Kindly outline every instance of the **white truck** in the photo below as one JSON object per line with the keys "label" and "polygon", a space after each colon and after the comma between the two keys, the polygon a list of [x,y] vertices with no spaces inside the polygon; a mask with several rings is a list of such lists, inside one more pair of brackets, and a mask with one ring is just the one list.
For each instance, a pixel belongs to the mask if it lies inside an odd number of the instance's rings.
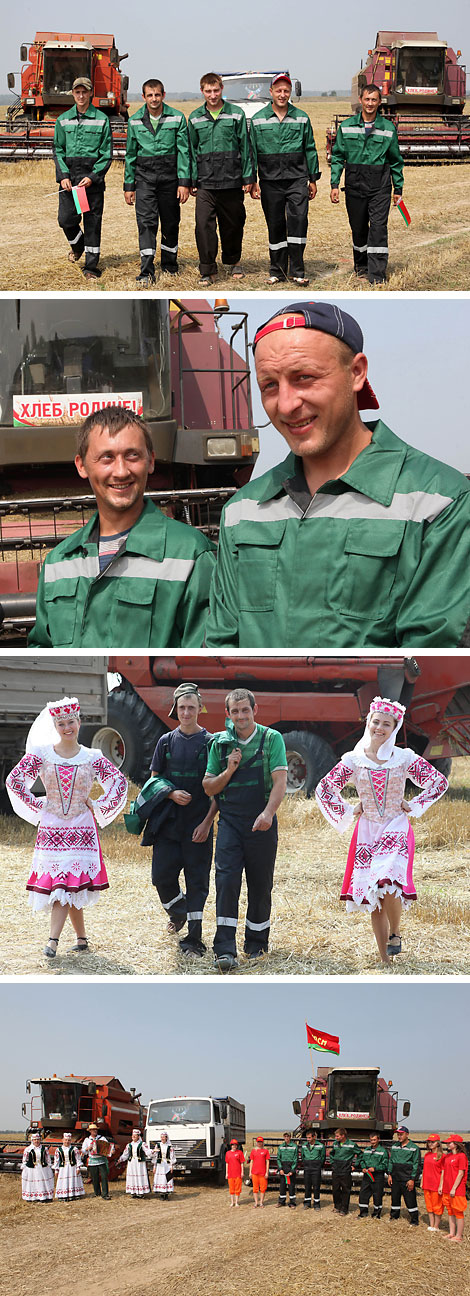
{"label": "white truck", "polygon": [[[270,101],[270,87],[273,77],[280,74],[283,69],[259,72],[253,71],[233,73],[221,73],[224,87],[224,98],[242,108],[249,122],[255,113],[268,105]],[[300,98],[302,91],[300,81],[292,78],[292,98]],[[288,70],[286,75],[290,77]]]}
{"label": "white truck", "polygon": [[162,1133],[166,1131],[176,1154],[175,1174],[186,1175],[203,1171],[215,1176],[218,1183],[223,1184],[225,1180],[225,1154],[233,1137],[244,1144],[246,1133],[244,1105],[231,1097],[195,1096],[177,1096],[169,1098],[159,1098],[151,1100],[148,1105],[146,1132],[145,1137],[149,1146],[153,1148],[160,1138]]}

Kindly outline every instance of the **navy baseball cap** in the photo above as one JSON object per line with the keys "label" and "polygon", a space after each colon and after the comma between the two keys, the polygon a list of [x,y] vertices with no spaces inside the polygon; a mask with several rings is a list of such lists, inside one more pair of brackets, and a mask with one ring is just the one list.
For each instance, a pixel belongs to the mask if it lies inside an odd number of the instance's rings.
{"label": "navy baseball cap", "polygon": [[[325,302],[301,302],[291,303],[281,310],[277,310],[256,332],[252,345],[253,353],[260,339],[270,333],[281,329],[308,328],[327,333],[345,343],[355,355],[363,351],[363,333],[357,321],[350,315],[338,307]],[[362,388],[357,394],[358,409],[379,409],[379,403],[367,377]]]}

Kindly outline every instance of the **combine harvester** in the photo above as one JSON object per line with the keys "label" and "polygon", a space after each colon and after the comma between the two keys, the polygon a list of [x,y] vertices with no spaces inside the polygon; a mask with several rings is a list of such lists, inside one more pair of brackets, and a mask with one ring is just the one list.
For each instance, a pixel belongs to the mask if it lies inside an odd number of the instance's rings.
{"label": "combine harvester", "polygon": [[[466,67],[458,62],[462,51],[455,52],[433,32],[378,31],[374,49],[369,50],[367,62],[352,79],[351,110],[357,112],[360,106],[359,94],[367,85],[374,84],[382,91],[382,114],[393,121],[397,129],[400,150],[406,163],[422,163],[429,164],[470,161],[470,117],[464,114],[466,98]],[[345,114],[335,116],[332,126],[327,130],[327,162],[331,163],[331,153],[339,125],[346,118]]]}
{"label": "combine harvester", "polygon": [[[113,137],[114,156],[121,159],[125,156],[128,110],[127,95],[129,78],[121,73],[120,64],[128,55],[119,55],[113,35],[37,32],[31,45],[22,44],[20,48],[21,72],[21,86],[13,104],[8,107],[5,121],[0,122],[0,161],[12,161],[36,158],[40,160],[52,157],[54,128],[57,116],[73,107],[72,85],[77,75],[85,75],[91,79],[93,86],[92,104],[109,116]],[[8,73],[8,89],[15,90],[15,73]]]}
{"label": "combine harvester", "polygon": [[[117,1165],[118,1160],[131,1138],[133,1128],[139,1128],[143,1136],[146,1119],[146,1108],[141,1106],[135,1089],[125,1090],[119,1079],[112,1076],[72,1075],[62,1077],[55,1076],[32,1079],[26,1082],[26,1093],[31,1096],[22,1104],[22,1115],[28,1122],[25,1141],[0,1143],[0,1173],[20,1173],[22,1168],[22,1156],[32,1133],[39,1132],[51,1155],[62,1141],[64,1133],[71,1132],[74,1145],[80,1146],[87,1135],[88,1125],[93,1122],[97,1124],[99,1135],[115,1145],[115,1150],[109,1161],[109,1178],[116,1180],[126,1167]],[[32,1086],[37,1087],[38,1092],[32,1093]]]}

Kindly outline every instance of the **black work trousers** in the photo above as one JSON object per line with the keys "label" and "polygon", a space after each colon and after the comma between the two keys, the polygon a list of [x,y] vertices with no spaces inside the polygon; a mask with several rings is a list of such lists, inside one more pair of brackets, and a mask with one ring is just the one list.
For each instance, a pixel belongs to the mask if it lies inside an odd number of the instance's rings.
{"label": "black work trousers", "polygon": [[368,278],[371,283],[385,280],[388,260],[388,235],[387,226],[391,197],[391,187],[389,182],[381,188],[365,196],[346,190],[346,206],[352,234],[355,272]]}
{"label": "black work trousers", "polygon": [[384,1171],[374,1171],[374,1178],[373,1182],[365,1172],[361,1184],[359,1196],[359,1204],[360,1212],[368,1213],[370,1196],[372,1196],[375,1212],[380,1215],[382,1205],[384,1188]]}
{"label": "black work trousers", "polygon": [[216,902],[217,924],[213,947],[216,955],[229,954],[236,957],[236,932],[238,920],[238,907],[243,871],[245,871],[248,895],[248,903],[245,927],[244,949],[247,954],[267,951],[269,938],[272,888],[278,836],[276,818],[268,830],[251,833],[253,820],[238,826],[219,817],[216,851]]}
{"label": "black work trousers", "polygon": [[304,179],[293,181],[278,181],[274,182],[263,180],[261,184],[261,202],[268,228],[270,267],[271,274],[284,281],[290,272],[292,278],[302,278],[304,274],[304,251],[307,239],[308,217],[308,182]]}
{"label": "black work trousers", "polygon": [[[194,843],[189,836],[180,841],[168,837],[160,836],[153,848],[152,869],[152,882],[167,913],[169,920],[179,923],[188,920],[188,935],[181,943],[183,948],[199,948],[202,953],[205,947],[202,943],[202,925],[203,911],[208,894],[213,842],[212,828],[206,842]],[[179,878],[182,871],[185,876],[186,895],[181,891]]]}
{"label": "black work trousers", "polygon": [[198,189],[196,196],[196,224],[195,229],[196,241],[199,258],[199,268],[201,276],[215,275],[217,271],[217,256],[218,248],[217,225],[220,236],[222,263],[227,266],[234,266],[240,261],[244,226],[246,217],[243,188],[239,187],[232,189]]}
{"label": "black work trousers", "polygon": [[77,260],[85,252],[85,269],[96,270],[100,255],[102,217],[104,204],[104,186],[100,184],[92,184],[86,188],[86,194],[90,210],[83,213],[83,231],[80,222],[81,218],[76,210],[74,200],[71,192],[60,188],[59,196],[58,222],[63,231]]}
{"label": "black work trousers", "polygon": [[416,1193],[416,1188],[408,1189],[406,1185],[408,1180],[403,1177],[396,1174],[392,1175],[391,1198],[391,1204],[390,1217],[400,1217],[401,1201],[402,1196],[408,1210],[411,1223],[417,1223],[419,1218]]}
{"label": "black work trousers", "polygon": [[94,1194],[103,1198],[107,1198],[109,1194],[108,1181],[108,1167],[107,1162],[102,1162],[96,1165],[89,1165],[89,1171],[93,1186]]}
{"label": "black work trousers", "polygon": [[335,1209],[342,1213],[347,1214],[349,1207],[350,1196],[352,1184],[352,1176],[350,1168],[341,1170],[333,1168],[332,1175],[332,1184],[333,1202]]}
{"label": "black work trousers", "polygon": [[136,183],[136,192],[135,203],[141,262],[141,273],[145,274],[153,270],[156,250],[156,240],[159,223],[161,227],[161,271],[177,272],[178,236],[180,217],[180,205],[177,198],[177,180],[159,180],[155,175],[147,177],[139,177]]}
{"label": "black work trousers", "polygon": [[312,1190],[313,1192],[313,1198],[314,1206],[318,1207],[320,1203],[321,1165],[317,1164],[304,1165],[304,1205],[308,1207],[312,1206]]}
{"label": "black work trousers", "polygon": [[[296,1204],[296,1171],[280,1171],[279,1198],[279,1204],[283,1206],[286,1202],[287,1196],[287,1187],[289,1191],[289,1204],[292,1205]],[[289,1176],[289,1183],[287,1183],[287,1176]]]}

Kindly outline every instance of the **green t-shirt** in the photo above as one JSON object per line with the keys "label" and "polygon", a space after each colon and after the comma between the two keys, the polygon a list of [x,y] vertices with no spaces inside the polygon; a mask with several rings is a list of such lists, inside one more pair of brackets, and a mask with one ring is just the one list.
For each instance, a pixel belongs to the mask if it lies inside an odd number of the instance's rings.
{"label": "green t-shirt", "polygon": [[[254,756],[258,749],[265,726],[257,724],[252,736],[245,742],[240,741],[236,733],[233,723],[228,721],[224,732],[216,734],[209,754],[206,773],[211,776],[218,776],[227,763],[222,764],[221,756],[222,750],[228,755],[238,746],[242,751],[241,767]],[[285,744],[282,736],[278,731],[268,728],[263,750],[263,770],[266,796],[268,799],[273,785],[272,772],[277,769],[287,769],[287,762]]]}
{"label": "green t-shirt", "polygon": [[159,122],[161,118],[162,113],[153,116],[149,109],[149,116],[150,122],[154,131],[156,131]]}

